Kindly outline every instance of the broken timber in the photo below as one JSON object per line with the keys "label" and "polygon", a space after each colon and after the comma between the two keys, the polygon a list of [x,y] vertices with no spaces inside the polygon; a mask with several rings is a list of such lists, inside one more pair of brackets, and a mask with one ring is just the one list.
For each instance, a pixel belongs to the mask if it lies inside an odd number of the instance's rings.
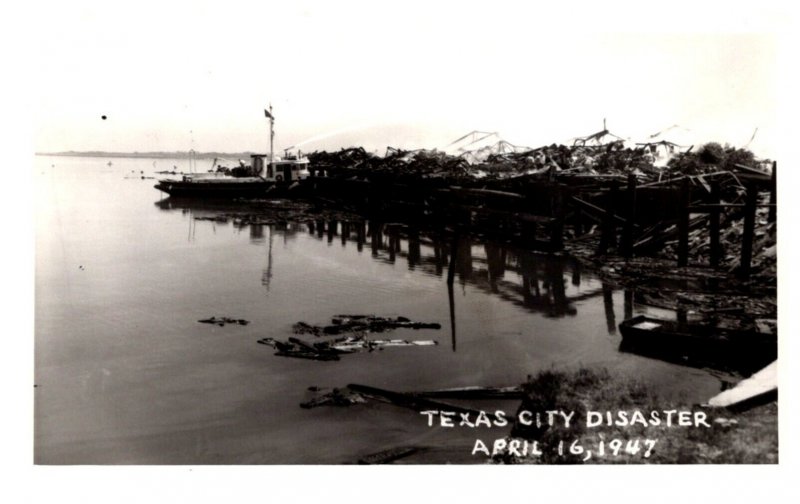
{"label": "broken timber", "polygon": [[497,419],[493,413],[489,412],[484,412],[468,408],[432,400],[423,397],[418,394],[408,393],[401,393],[369,386],[356,384],[348,384],[347,388],[360,394],[383,399],[394,405],[404,407],[418,411],[432,410],[453,412],[460,414],[479,415],[482,413],[493,421]]}
{"label": "broken timber", "polygon": [[771,399],[773,394],[777,393],[778,384],[777,369],[777,360],[776,360],[761,370],[739,383],[734,387],[724,391],[711,398],[708,403],[711,407],[726,407],[731,408],[742,407],[747,404],[754,403],[766,399]]}

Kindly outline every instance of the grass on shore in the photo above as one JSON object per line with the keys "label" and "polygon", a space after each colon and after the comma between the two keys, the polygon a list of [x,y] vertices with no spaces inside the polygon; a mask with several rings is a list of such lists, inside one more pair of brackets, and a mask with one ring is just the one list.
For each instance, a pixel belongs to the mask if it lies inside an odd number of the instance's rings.
{"label": "grass on shore", "polygon": [[[575,411],[575,416],[568,430],[562,422],[550,427],[544,425],[540,428],[515,423],[511,433],[512,438],[536,440],[544,447],[553,447],[563,440],[565,444],[562,455],[551,449],[544,449],[542,455],[537,457],[519,457],[507,454],[495,456],[495,461],[509,463],[577,464],[584,463],[741,464],[778,463],[778,436],[777,405],[775,401],[738,414],[727,409],[707,408],[663,399],[650,387],[636,380],[614,377],[606,370],[594,370],[582,368],[574,372],[544,371],[533,377],[524,385],[526,393],[519,410],[538,411],[554,410]],[[625,426],[603,424],[596,427],[587,427],[586,411],[633,412],[639,410],[648,418],[651,411],[677,410],[682,411],[705,412],[709,426],[687,426],[644,425],[640,422]],[[640,444],[641,451],[630,453],[624,448],[637,439],[641,442],[646,439],[658,440],[648,456],[644,457],[644,445]],[[576,438],[580,446],[593,451],[592,455],[570,453],[569,446]],[[622,447],[615,456],[612,452],[612,440],[620,440]],[[602,440],[605,451],[604,456],[598,456],[598,446]]]}

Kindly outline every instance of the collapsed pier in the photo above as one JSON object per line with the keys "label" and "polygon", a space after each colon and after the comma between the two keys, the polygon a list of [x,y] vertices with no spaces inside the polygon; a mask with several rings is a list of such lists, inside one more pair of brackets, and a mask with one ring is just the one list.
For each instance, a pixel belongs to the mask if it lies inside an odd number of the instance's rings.
{"label": "collapsed pier", "polygon": [[311,175],[302,192],[317,199],[385,220],[420,223],[426,227],[474,233],[545,251],[579,250],[582,255],[632,257],[651,256],[674,260],[676,266],[703,265],[715,270],[728,271],[745,280],[755,273],[775,274],[777,162],[757,162],[749,151],[707,143],[695,152],[679,152],[664,166],[656,166],[654,152],[671,147],[662,143],[626,148],[621,141],[591,146],[584,140],[571,147],[555,145],[529,151],[491,154],[482,162],[471,166],[463,156],[455,156],[436,151],[405,151],[390,149],[385,157],[377,157],[359,148],[309,154]]}

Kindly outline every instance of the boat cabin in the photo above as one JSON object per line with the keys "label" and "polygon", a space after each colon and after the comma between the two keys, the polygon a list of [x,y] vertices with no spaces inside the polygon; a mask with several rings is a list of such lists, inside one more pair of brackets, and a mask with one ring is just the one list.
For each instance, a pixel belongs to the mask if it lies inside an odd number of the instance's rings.
{"label": "boat cabin", "polygon": [[284,159],[274,160],[271,164],[267,160],[268,155],[264,154],[251,154],[253,171],[260,174],[267,180],[279,182],[288,182],[305,179],[309,177],[310,173],[308,169],[309,161],[306,157],[288,156]]}

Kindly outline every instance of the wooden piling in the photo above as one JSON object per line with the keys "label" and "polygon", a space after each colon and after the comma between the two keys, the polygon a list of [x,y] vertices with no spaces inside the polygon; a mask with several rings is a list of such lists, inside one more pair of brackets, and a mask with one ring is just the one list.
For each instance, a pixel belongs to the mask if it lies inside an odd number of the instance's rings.
{"label": "wooden piling", "polygon": [[456,264],[458,252],[458,245],[459,237],[457,233],[452,236],[450,251],[450,258],[448,267],[447,282],[450,320],[451,324],[451,331],[452,351],[456,352],[456,323],[455,312],[454,289],[454,284]]}
{"label": "wooden piling", "polygon": [[552,214],[553,220],[549,230],[551,234],[550,239],[551,246],[554,251],[561,250],[563,246],[564,210],[562,190],[559,185],[554,185],[551,187],[552,195]]}
{"label": "wooden piling", "polygon": [[[714,207],[709,212],[710,238],[710,263],[711,267],[716,268],[719,266],[722,254],[720,240],[720,207]],[[720,205],[720,190],[719,183],[714,182],[711,187],[711,203],[714,205]]]}
{"label": "wooden piling", "polygon": [[637,179],[633,173],[628,174],[626,197],[627,206],[626,221],[623,227],[622,246],[622,253],[625,258],[630,258],[633,254],[633,226],[635,218],[636,194]]}
{"label": "wooden piling", "polygon": [[629,319],[633,317],[634,299],[634,291],[629,288],[624,290],[624,318],[625,320]]}
{"label": "wooden piling", "polygon": [[678,212],[678,229],[679,233],[678,252],[678,267],[688,266],[688,254],[689,248],[688,244],[689,226],[689,213],[690,191],[689,182],[688,178],[684,178],[681,182],[680,188],[678,192],[678,199],[679,203]]}
{"label": "wooden piling", "polygon": [[686,307],[677,307],[676,310],[676,320],[679,325],[683,326],[687,325],[688,321],[688,315]]}
{"label": "wooden piling", "polygon": [[756,185],[752,183],[747,186],[747,191],[744,212],[744,221],[741,253],[739,274],[741,278],[748,278],[750,274],[752,257],[752,251],[755,225],[756,209],[758,191]]}
{"label": "wooden piling", "polygon": [[616,185],[612,185],[605,199],[605,207],[601,237],[599,245],[598,254],[602,255],[606,253],[608,249],[616,246],[616,224],[614,218],[614,203],[616,200],[618,191]]}
{"label": "wooden piling", "polygon": [[771,206],[769,207],[768,222],[776,222],[777,199],[776,201],[777,183],[777,162],[773,160],[772,171],[772,177],[770,189],[770,198],[769,202]]}
{"label": "wooden piling", "polygon": [[580,262],[574,261],[572,265],[572,275],[571,282],[573,286],[579,287],[581,283],[581,267]]}

